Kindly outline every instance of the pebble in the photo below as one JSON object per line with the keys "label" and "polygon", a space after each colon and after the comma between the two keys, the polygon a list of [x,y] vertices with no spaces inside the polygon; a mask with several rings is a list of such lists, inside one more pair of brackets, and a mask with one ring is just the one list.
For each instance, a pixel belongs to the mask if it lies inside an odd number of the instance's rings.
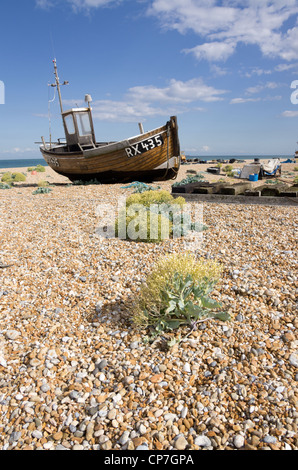
{"label": "pebble", "polygon": [[138,446],[137,446],[136,450],[141,451],[148,451],[149,449],[147,445],[143,444]]}
{"label": "pebble", "polygon": [[[44,449],[55,450],[132,450],[259,449],[297,450],[297,304],[297,207],[257,206],[207,204],[203,205],[204,221],[209,228],[204,233],[204,242],[199,253],[203,258],[217,260],[224,265],[222,280],[212,294],[232,316],[231,323],[209,320],[192,329],[183,327],[169,334],[169,338],[183,339],[172,348],[163,347],[158,341],[144,342],[148,332],[135,329],[131,323],[132,303],[142,282],[160,256],[185,249],[182,239],[166,241],[160,244],[133,243],[115,239],[100,239],[93,234],[99,220],[95,207],[104,200],[117,207],[119,194],[128,195],[132,191],[118,185],[62,186],[56,186],[49,195],[33,196],[31,187],[13,188],[7,193],[0,193],[1,215],[1,236],[0,259],[12,267],[0,271],[0,376],[0,450]],[[170,183],[160,183],[163,188],[170,188]]]}
{"label": "pebble", "polygon": [[290,355],[289,360],[290,364],[297,368],[298,366],[298,355],[294,353]]}
{"label": "pebble", "polygon": [[200,447],[211,447],[212,445],[211,441],[207,436],[203,435],[199,436],[198,435],[195,439],[194,444]]}
{"label": "pebble", "polygon": [[243,436],[238,434],[238,435],[235,436],[233,440],[234,446],[238,449],[242,448],[244,446],[245,440]]}
{"label": "pebble", "polygon": [[15,330],[9,330],[7,331],[6,332],[6,338],[11,340],[15,340],[16,339],[20,336],[20,332]]}
{"label": "pebble", "polygon": [[188,443],[184,436],[179,436],[175,441],[174,445],[175,449],[180,450],[185,450],[186,446],[187,448]]}
{"label": "pebble", "polygon": [[276,437],[268,435],[264,437],[263,441],[266,443],[271,444],[275,444],[277,440]]}

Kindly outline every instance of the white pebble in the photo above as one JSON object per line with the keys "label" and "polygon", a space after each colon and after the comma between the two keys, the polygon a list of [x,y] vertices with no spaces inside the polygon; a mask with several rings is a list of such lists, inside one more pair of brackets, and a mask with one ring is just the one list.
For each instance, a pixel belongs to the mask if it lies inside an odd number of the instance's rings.
{"label": "white pebble", "polygon": [[207,436],[203,435],[196,437],[194,444],[201,447],[210,447],[212,445],[211,441]]}
{"label": "white pebble", "polygon": [[244,446],[245,440],[243,436],[239,434],[235,436],[233,442],[235,447],[239,449],[240,448]]}

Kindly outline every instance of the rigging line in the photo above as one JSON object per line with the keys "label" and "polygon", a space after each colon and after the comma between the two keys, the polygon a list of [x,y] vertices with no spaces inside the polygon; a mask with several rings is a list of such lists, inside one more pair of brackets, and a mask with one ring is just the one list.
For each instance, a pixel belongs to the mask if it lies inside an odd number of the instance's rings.
{"label": "rigging line", "polygon": [[50,95],[50,84],[48,84],[48,110],[49,128],[49,133],[50,147],[51,149],[51,141],[52,143],[51,134],[51,117],[50,104],[55,101],[56,97],[56,87],[54,90],[54,96],[52,100],[49,99]]}

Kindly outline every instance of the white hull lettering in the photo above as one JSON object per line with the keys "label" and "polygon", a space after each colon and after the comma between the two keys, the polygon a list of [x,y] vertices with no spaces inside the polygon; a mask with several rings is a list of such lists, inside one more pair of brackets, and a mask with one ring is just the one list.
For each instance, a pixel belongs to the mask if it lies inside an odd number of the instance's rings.
{"label": "white hull lettering", "polygon": [[58,167],[60,166],[58,159],[55,157],[47,157],[46,160],[48,164],[53,166]]}
{"label": "white hull lettering", "polygon": [[162,137],[161,135],[157,135],[145,140],[137,143],[130,146],[125,149],[126,153],[129,158],[142,154],[157,147],[162,146],[164,142]]}

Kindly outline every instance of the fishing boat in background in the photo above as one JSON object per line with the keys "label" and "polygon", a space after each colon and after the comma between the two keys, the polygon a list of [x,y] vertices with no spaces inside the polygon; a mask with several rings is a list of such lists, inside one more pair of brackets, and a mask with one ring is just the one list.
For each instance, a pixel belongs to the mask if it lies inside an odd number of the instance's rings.
{"label": "fishing boat in background", "polygon": [[57,68],[56,59],[54,62],[55,84],[50,85],[57,88],[60,104],[62,118],[66,141],[51,142],[51,133],[49,143],[42,136],[42,144],[40,150],[46,162],[54,171],[68,178],[72,181],[79,180],[85,181],[96,180],[101,183],[119,183],[135,181],[146,182],[169,180],[177,177],[181,161],[177,119],[176,116],[172,116],[166,124],[148,132],[144,132],[143,125],[139,123],[139,134],[135,136],[121,141],[101,142],[96,141],[90,104],[92,100],[90,95],[85,95],[86,108],[73,108],[66,111],[63,110],[60,85]]}

